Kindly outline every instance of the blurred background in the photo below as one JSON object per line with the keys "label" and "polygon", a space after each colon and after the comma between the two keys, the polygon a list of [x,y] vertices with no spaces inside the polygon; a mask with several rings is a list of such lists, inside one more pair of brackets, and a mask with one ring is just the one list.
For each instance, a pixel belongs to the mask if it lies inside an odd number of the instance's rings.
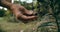
{"label": "blurred background", "polygon": [[0,31],[3,32],[22,32],[20,31],[27,32],[60,32],[60,0],[11,0],[11,3],[19,4],[25,7],[26,9],[36,11],[38,13],[37,16],[40,17],[36,20],[31,22],[29,21],[30,22],[26,24],[22,22],[21,21],[17,23],[15,17],[14,16],[7,8],[3,7],[0,6]]}

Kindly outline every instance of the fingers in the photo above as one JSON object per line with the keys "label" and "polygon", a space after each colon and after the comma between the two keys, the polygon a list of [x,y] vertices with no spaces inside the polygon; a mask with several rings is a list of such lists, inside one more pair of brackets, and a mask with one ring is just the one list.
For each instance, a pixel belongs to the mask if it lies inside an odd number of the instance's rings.
{"label": "fingers", "polygon": [[28,15],[33,15],[33,11],[28,10],[24,7],[22,6],[21,5],[19,9],[23,14]]}
{"label": "fingers", "polygon": [[37,12],[32,11],[29,11],[22,13],[27,16],[30,16],[37,15]]}
{"label": "fingers", "polygon": [[[12,11],[15,15],[17,19],[28,20],[33,20],[37,18],[37,16],[33,16],[33,11],[30,11],[25,8],[22,6],[13,6],[12,9]],[[24,14],[25,14],[25,15],[24,16]],[[29,16],[28,17],[28,15],[29,15]],[[31,16],[30,17],[30,15],[31,15]]]}
{"label": "fingers", "polygon": [[35,12],[31,10],[27,10],[25,7],[21,6],[20,6],[19,10],[25,15],[29,15],[29,16],[37,14]]}
{"label": "fingers", "polygon": [[24,20],[34,20],[38,17],[36,16],[31,15],[33,16],[22,15],[24,14],[20,12],[22,11],[18,12],[15,13],[17,18],[17,19],[21,20],[19,19]]}
{"label": "fingers", "polygon": [[33,15],[33,11],[25,11],[23,14],[28,16],[32,16]]}
{"label": "fingers", "polygon": [[34,20],[38,17],[36,16],[32,16],[20,15],[21,16],[17,18],[19,19],[26,20]]}

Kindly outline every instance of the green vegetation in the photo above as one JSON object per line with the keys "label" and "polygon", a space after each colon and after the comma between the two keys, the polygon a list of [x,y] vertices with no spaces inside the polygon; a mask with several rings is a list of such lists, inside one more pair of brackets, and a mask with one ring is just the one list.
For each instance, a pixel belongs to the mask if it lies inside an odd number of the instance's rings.
{"label": "green vegetation", "polygon": [[[20,1],[20,2],[19,1],[15,1],[15,3],[23,5],[26,8],[30,10],[33,10],[36,11],[39,14],[37,15],[39,17],[37,20],[34,21],[30,21],[28,23],[24,23],[22,21],[18,21],[16,22],[16,20],[13,15],[10,13],[10,11],[5,12],[5,10],[2,9],[2,10],[0,10],[0,16],[3,16],[3,17],[0,17],[0,32],[21,32],[21,31],[24,31],[24,32],[60,32],[59,30],[60,30],[59,28],[60,28],[60,0],[33,0],[33,3],[26,3],[26,2],[22,2]],[[4,15],[6,15],[5,17]],[[12,16],[11,16],[12,15]]]}
{"label": "green vegetation", "polygon": [[0,9],[0,17],[6,16],[5,15],[5,10],[4,9]]}

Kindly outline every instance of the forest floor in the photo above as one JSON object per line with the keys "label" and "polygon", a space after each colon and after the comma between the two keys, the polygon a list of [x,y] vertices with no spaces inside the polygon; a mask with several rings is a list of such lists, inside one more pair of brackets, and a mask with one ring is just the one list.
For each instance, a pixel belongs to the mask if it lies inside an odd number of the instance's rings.
{"label": "forest floor", "polygon": [[[34,29],[35,25],[36,25],[37,21],[30,22],[28,23],[24,23],[20,21],[19,23],[13,22],[8,21],[6,17],[0,17],[0,31],[2,32],[6,31],[4,32],[23,32],[25,29],[26,31],[29,30]],[[28,28],[29,28],[29,29],[28,30]]]}
{"label": "forest floor", "polygon": [[[44,18],[43,16],[41,20],[40,18],[34,21],[30,21],[27,23],[23,23],[22,21],[18,22],[15,22],[13,19],[13,17],[9,18],[10,17],[0,17],[0,32],[38,32],[36,31],[41,32],[48,32],[46,31],[51,32],[57,32],[58,30],[56,29],[58,29],[57,25],[55,21],[56,21],[54,17],[50,15],[49,17],[49,15],[45,15]],[[11,20],[12,20],[12,21],[11,22]]]}

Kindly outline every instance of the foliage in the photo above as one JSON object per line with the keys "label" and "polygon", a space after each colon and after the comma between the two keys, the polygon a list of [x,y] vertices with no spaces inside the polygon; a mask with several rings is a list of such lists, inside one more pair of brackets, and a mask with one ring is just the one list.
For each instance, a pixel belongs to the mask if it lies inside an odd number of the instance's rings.
{"label": "foliage", "polygon": [[0,9],[0,17],[6,16],[5,15],[5,10],[4,9]]}
{"label": "foliage", "polygon": [[[59,8],[60,7],[59,4],[60,4],[60,1],[59,0],[37,0],[38,1],[38,5],[40,5],[40,7],[38,6],[38,8],[40,8],[40,11],[39,14],[46,14],[49,13],[50,15],[53,15],[56,21],[57,27],[59,28],[59,23],[58,23],[58,19],[57,16],[60,12],[59,11],[60,10]],[[41,13],[41,9],[43,13]],[[39,4],[40,2],[42,5]],[[44,12],[44,11],[46,11]],[[59,31],[59,29],[58,30]],[[41,7],[42,7],[42,8]],[[46,12],[46,13],[45,13]]]}
{"label": "foliage", "polygon": [[33,8],[32,4],[34,3],[27,3],[24,1],[25,2],[18,1],[14,1],[14,3],[19,4],[25,7],[26,9],[31,10],[32,10],[32,6]]}
{"label": "foliage", "polygon": [[[17,3],[23,5],[26,8],[30,10],[32,10],[32,8],[35,8],[33,10],[36,10],[37,13],[38,13],[39,18],[38,18],[39,19],[34,21],[34,22],[32,22],[30,21],[28,24],[25,24],[21,22],[20,23],[10,23],[12,21],[8,22],[8,23],[6,22],[4,23],[4,20],[3,23],[4,25],[7,25],[8,27],[10,27],[9,29],[12,31],[13,30],[13,32],[15,32],[15,29],[17,32],[18,30],[20,31],[20,30],[24,30],[25,32],[60,32],[58,31],[59,29],[58,28],[60,28],[60,0],[37,0],[36,4],[34,1],[36,1],[34,0],[33,2],[35,3],[26,3],[26,2],[19,2],[19,1],[15,1],[15,3]],[[14,20],[13,17],[11,17],[14,22]],[[10,15],[9,13],[6,13],[7,14]],[[6,26],[5,29],[7,29],[8,30]],[[3,15],[4,15],[4,12],[3,12]],[[34,4],[32,5],[32,4]],[[40,16],[42,16],[40,17]],[[11,25],[13,25],[11,26]],[[23,27],[21,28],[21,27]],[[35,28],[33,29],[33,28]],[[13,29],[11,30],[11,29]],[[36,29],[34,30],[34,29]],[[8,18],[9,19],[9,18]],[[31,22],[31,23],[30,22]],[[7,23],[7,24],[6,24]],[[2,25],[2,24],[1,24]],[[8,24],[8,25],[7,25]],[[12,28],[11,28],[12,27]],[[11,28],[11,29],[10,29]],[[27,30],[28,30],[28,31]]]}

